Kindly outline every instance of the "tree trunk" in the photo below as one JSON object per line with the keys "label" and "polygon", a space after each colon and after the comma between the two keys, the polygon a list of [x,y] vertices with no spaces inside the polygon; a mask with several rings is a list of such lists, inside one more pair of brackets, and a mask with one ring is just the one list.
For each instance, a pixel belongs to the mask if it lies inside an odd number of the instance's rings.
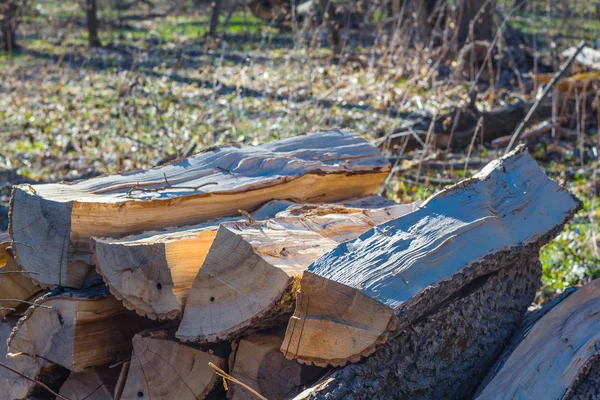
{"label": "tree trunk", "polygon": [[344,49],[342,35],[341,37],[340,27],[336,19],[336,13],[334,0],[319,0],[320,11],[325,23],[332,52],[332,59],[334,63],[338,63],[341,61],[342,55]]}
{"label": "tree trunk", "polygon": [[495,5],[495,1],[479,0],[460,0],[458,10],[458,43],[461,45],[468,41],[476,41],[480,40],[487,41],[492,41],[495,34],[495,29],[493,19]]}
{"label": "tree trunk", "polygon": [[89,47],[101,47],[101,43],[98,34],[97,4],[96,0],[87,0],[87,6],[86,13],[87,17],[88,37]]}
{"label": "tree trunk", "polygon": [[389,171],[389,164],[379,151],[365,140],[350,132],[338,131],[326,131],[310,135],[303,135],[254,147],[227,147],[212,149],[177,163],[149,170],[97,178],[70,184],[21,185],[12,190],[10,230],[12,236],[17,261],[27,272],[35,272],[34,279],[44,285],[78,288],[85,286],[94,272],[90,242],[90,237],[121,237],[146,231],[196,224],[218,218],[240,214],[240,210],[253,211],[269,200],[292,199],[299,202],[331,202],[373,195]]}
{"label": "tree trunk", "polygon": [[282,349],[286,356],[308,364],[341,366],[349,361],[356,362],[375,351],[377,345],[388,341],[398,330],[406,328],[445,303],[461,289],[479,278],[509,267],[512,262],[532,263],[530,258],[520,260],[521,255],[536,257],[539,249],[555,235],[581,206],[581,202],[546,176],[522,146],[502,159],[491,163],[471,179],[438,193],[428,200],[416,211],[375,228],[352,241],[342,244],[310,266],[303,275],[295,313],[290,321]]}
{"label": "tree trunk", "polygon": [[12,52],[18,48],[16,40],[16,32],[22,17],[23,11],[27,5],[27,0],[5,0],[0,2],[0,47],[3,51]]}
{"label": "tree trunk", "polygon": [[217,33],[222,6],[222,1],[216,0],[213,3],[209,29],[208,34],[210,36],[214,39],[217,37]]}
{"label": "tree trunk", "polygon": [[356,209],[341,207],[320,207],[308,206],[305,210],[299,209],[293,214],[261,222],[249,222],[229,223],[222,225],[206,258],[196,277],[185,308],[182,322],[176,337],[183,341],[215,341],[238,337],[249,330],[253,331],[272,327],[286,322],[293,309],[299,276],[310,264],[342,242],[355,238],[372,227],[411,212],[415,205],[392,205],[381,209]]}
{"label": "tree trunk", "polygon": [[596,280],[581,288],[570,290],[543,308],[530,314],[521,328],[503,353],[479,390],[476,399],[512,399],[519,398],[588,399],[597,398],[600,393],[599,381],[600,373],[600,280]]}

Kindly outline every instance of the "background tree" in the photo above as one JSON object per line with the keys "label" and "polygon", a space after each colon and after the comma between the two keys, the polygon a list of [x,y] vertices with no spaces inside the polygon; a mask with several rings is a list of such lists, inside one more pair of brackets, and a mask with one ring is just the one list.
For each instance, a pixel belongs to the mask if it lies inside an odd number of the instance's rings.
{"label": "background tree", "polygon": [[494,0],[460,0],[458,10],[458,44],[464,44],[469,39],[474,41],[485,40],[490,41],[493,39],[495,31],[493,20],[495,5]]}
{"label": "background tree", "polygon": [[212,10],[209,28],[208,35],[212,37],[212,38],[216,38],[218,29],[219,20],[222,8],[222,1],[217,0],[212,3]]}
{"label": "background tree", "polygon": [[88,41],[90,47],[102,47],[98,34],[98,27],[97,8],[97,4],[96,0],[87,0],[86,7],[87,24],[88,32]]}
{"label": "background tree", "polygon": [[17,48],[16,37],[15,33],[21,21],[23,12],[27,3],[27,0],[0,0],[0,48],[4,51],[10,52]]}

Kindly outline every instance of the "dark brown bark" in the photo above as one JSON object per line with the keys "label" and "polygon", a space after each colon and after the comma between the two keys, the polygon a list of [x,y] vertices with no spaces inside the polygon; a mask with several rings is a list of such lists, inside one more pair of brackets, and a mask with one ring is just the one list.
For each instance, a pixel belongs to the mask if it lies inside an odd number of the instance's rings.
{"label": "dark brown bark", "polygon": [[222,5],[222,1],[217,0],[213,2],[213,3],[210,23],[208,35],[213,38],[217,38],[217,33],[219,22],[219,18],[221,13]]}
{"label": "dark brown bark", "polygon": [[102,47],[98,34],[98,26],[97,9],[97,5],[96,0],[87,0],[87,6],[86,13],[87,17],[88,37],[89,47]]}
{"label": "dark brown bark", "polygon": [[491,41],[494,36],[494,31],[493,16],[495,5],[494,0],[460,0],[458,10],[458,43],[461,45],[468,41],[483,40]]}
{"label": "dark brown bark", "polygon": [[319,0],[319,5],[327,30],[330,45],[332,48],[332,58],[335,63],[339,62],[342,56],[343,48],[343,43],[340,31],[340,28],[336,20],[335,11],[333,0]]}
{"label": "dark brown bark", "polygon": [[23,11],[27,4],[27,0],[0,0],[0,49],[7,52],[11,52],[17,48],[16,37],[15,33],[21,21]]}

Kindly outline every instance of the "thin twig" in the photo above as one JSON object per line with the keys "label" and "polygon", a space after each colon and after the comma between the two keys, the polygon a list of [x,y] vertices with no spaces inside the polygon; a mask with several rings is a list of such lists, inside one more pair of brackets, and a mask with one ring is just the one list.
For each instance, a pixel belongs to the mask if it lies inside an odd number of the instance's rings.
{"label": "thin twig", "polygon": [[560,79],[577,56],[581,51],[585,45],[585,41],[581,41],[578,45],[576,51],[570,56],[553,77],[549,83],[544,88],[542,94],[538,97],[526,116],[517,128],[512,137],[506,149],[505,154],[509,153],[514,146],[519,140],[524,130],[530,119],[531,119],[544,98],[548,95],[554,86]]}
{"label": "thin twig", "polygon": [[35,274],[39,275],[39,273],[38,272],[22,271],[2,271],[1,273],[0,271],[0,275],[11,274]]}
{"label": "thin twig", "polygon": [[1,362],[0,363],[0,367],[2,367],[28,380],[42,387],[52,394],[53,395],[62,400],[70,400],[70,399],[57,393],[45,384],[35,379],[31,378],[24,374],[12,368]]}
{"label": "thin twig", "polygon": [[39,307],[41,308],[52,309],[53,307],[39,304],[18,299],[0,299],[0,302],[17,302],[27,304],[31,306]]}
{"label": "thin twig", "polygon": [[224,371],[211,362],[209,362],[208,365],[215,370],[215,373],[222,378],[226,379],[234,383],[238,384],[253,394],[258,398],[262,400],[268,400],[268,399],[247,385],[228,374]]}

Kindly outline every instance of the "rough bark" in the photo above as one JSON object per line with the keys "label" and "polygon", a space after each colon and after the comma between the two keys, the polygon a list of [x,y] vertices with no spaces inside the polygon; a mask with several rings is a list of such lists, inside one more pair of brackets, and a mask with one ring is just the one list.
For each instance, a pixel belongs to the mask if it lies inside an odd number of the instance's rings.
{"label": "rough bark", "polygon": [[[201,225],[155,232],[149,232],[120,239],[103,239],[93,238],[94,260],[97,270],[109,287],[113,295],[122,301],[125,306],[141,315],[160,320],[179,318],[198,272],[202,266],[220,225],[227,225],[236,221],[248,221],[248,216],[214,220]],[[307,223],[324,225],[329,221],[340,229],[339,235],[352,228],[352,221],[364,215],[365,223],[369,214],[378,221],[382,221],[388,211],[392,213],[409,206],[399,206],[380,197],[374,196],[345,204],[303,205],[287,201],[277,201],[269,202],[251,215],[252,220],[261,221],[268,220],[276,225],[290,219],[307,218]]]}
{"label": "rough bark", "polygon": [[179,340],[196,342],[223,340],[238,336],[250,329],[254,331],[272,327],[285,322],[293,309],[299,276],[310,264],[342,242],[355,238],[372,227],[410,212],[416,207],[412,204],[390,206],[382,208],[355,208],[332,205],[328,206],[302,206],[279,214],[277,218],[261,222],[241,222],[227,223],[221,226],[201,268],[196,277],[184,310],[183,320],[177,333]]}
{"label": "rough bark", "polygon": [[411,325],[402,329],[398,335],[381,347],[362,364],[353,364],[337,370],[317,384],[299,395],[297,399],[436,399],[449,399],[468,398],[475,389],[502,350],[505,342],[518,327],[540,284],[541,269],[537,257],[537,249],[530,247],[514,252],[503,260],[497,259],[499,269],[468,283],[453,294],[444,305],[422,316]]}
{"label": "rough bark", "polygon": [[220,384],[221,380],[207,363],[211,362],[219,368],[225,368],[226,360],[222,354],[205,348],[192,347],[180,343],[174,339],[169,331],[157,330],[142,332],[133,338],[133,353],[129,367],[122,378],[124,384],[120,400],[144,398],[158,400],[164,399],[189,400],[203,399]]}
{"label": "rough bark", "polygon": [[499,359],[476,395],[476,399],[502,399],[533,398],[574,399],[593,398],[599,391],[597,384],[598,370],[596,370],[600,356],[600,280],[596,280],[566,296],[562,296],[548,305],[526,320],[523,326]]}
{"label": "rough bark", "polygon": [[435,195],[424,203],[419,210],[375,228],[352,241],[343,243],[313,264],[304,272],[295,312],[289,323],[282,351],[289,357],[304,363],[343,365],[348,361],[355,362],[372,353],[378,344],[385,343],[389,337],[440,306],[459,289],[478,278],[509,266],[506,262],[521,262],[514,256],[529,246],[535,252],[555,235],[581,206],[580,201],[547,177],[522,146],[517,150],[491,163],[475,176]]}
{"label": "rough bark", "polygon": [[[230,374],[270,400],[287,399],[294,396],[307,384],[314,381],[326,371],[317,367],[302,365],[294,361],[287,360],[280,351],[281,344],[285,333],[285,329],[278,328],[253,334],[233,342],[229,363]],[[241,386],[232,385],[227,393],[230,400],[253,400],[257,397]]]}
{"label": "rough bark", "polygon": [[14,188],[11,200],[11,218],[9,227],[18,263],[27,271],[36,272],[35,279],[44,285],[80,288],[88,283],[89,276],[93,271],[89,238],[94,237],[119,237],[151,230],[202,223],[212,219],[235,215],[241,210],[252,211],[269,200],[290,199],[301,202],[328,202],[373,195],[389,170],[389,165],[377,150],[366,141],[350,132],[340,131],[327,131],[292,138],[271,143],[258,147],[225,147],[210,150],[180,162],[146,171],[137,171],[67,184],[23,185]]}
{"label": "rough bark", "polygon": [[138,332],[156,324],[126,310],[118,300],[110,296],[107,288],[96,288],[79,291],[54,291],[36,300],[36,306],[30,307],[24,317],[20,319],[9,340],[10,352],[20,352],[41,357],[60,365],[74,372],[81,372],[87,368],[121,361],[129,357],[131,350],[131,338]]}

